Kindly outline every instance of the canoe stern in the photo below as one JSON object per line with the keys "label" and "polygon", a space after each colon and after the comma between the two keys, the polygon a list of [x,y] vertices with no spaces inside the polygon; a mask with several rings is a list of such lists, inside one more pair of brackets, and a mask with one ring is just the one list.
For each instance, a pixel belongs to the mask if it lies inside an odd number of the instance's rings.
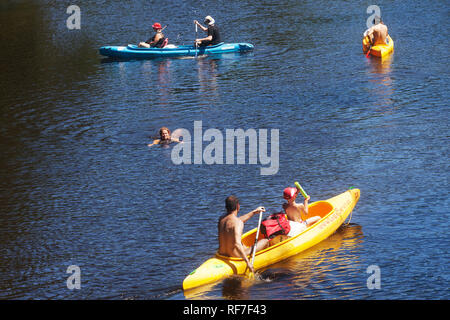
{"label": "canoe stern", "polygon": [[238,274],[239,272],[234,265],[226,261],[216,257],[212,257],[206,261],[196,269],[191,272],[183,281],[183,289],[186,290],[210,283],[212,283],[234,274]]}
{"label": "canoe stern", "polygon": [[370,48],[370,54],[373,56],[382,58],[388,55],[394,51],[394,42],[390,36],[388,34],[387,39],[387,44],[377,45],[370,47],[370,44],[367,36],[363,38],[362,45],[363,49],[363,53],[367,53],[367,52]]}

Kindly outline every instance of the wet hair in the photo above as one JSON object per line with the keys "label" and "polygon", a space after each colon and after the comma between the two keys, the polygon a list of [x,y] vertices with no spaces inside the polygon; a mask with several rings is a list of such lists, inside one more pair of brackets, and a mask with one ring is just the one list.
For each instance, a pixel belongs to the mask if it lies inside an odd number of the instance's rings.
{"label": "wet hair", "polygon": [[374,25],[378,24],[383,22],[381,18],[382,17],[376,16],[375,15],[373,22]]}
{"label": "wet hair", "polygon": [[228,197],[227,197],[225,201],[225,206],[228,213],[230,213],[236,210],[239,204],[239,199],[236,197],[232,195]]}
{"label": "wet hair", "polygon": [[159,130],[159,134],[161,139],[162,133],[164,130],[168,131],[168,132],[170,136],[171,132],[167,127],[161,127]]}

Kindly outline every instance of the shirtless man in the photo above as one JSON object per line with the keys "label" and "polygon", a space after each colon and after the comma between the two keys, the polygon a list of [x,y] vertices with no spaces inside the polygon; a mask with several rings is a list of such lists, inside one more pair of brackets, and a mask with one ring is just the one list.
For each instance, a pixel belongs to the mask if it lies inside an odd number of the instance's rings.
{"label": "shirtless man", "polygon": [[303,216],[306,218],[308,214],[308,204],[310,197],[305,198],[304,203],[300,204],[296,203],[295,200],[300,191],[298,188],[289,187],[284,189],[283,195],[284,199],[288,202],[283,204],[283,208],[287,216],[290,221],[291,230],[288,235],[290,237],[294,236],[298,234],[322,218],[319,216],[315,216],[305,220],[303,220]]}
{"label": "shirtless man", "polygon": [[[225,199],[227,213],[221,216],[218,223],[219,245],[218,253],[225,256],[242,258],[246,263],[250,271],[254,273],[254,270],[247,256],[251,253],[252,247],[246,247],[242,244],[241,239],[244,227],[244,223],[249,220],[252,216],[261,212],[265,212],[265,207],[260,207],[242,216],[236,217],[240,209],[239,200],[234,196],[230,196]],[[268,246],[268,239],[262,239],[257,242],[256,251],[262,250]]]}
{"label": "shirtless man", "polygon": [[384,25],[380,17],[375,17],[374,20],[374,24],[372,27],[365,31],[364,36],[368,36],[370,40],[371,45],[387,44],[386,40],[388,35],[388,29],[386,25]]}

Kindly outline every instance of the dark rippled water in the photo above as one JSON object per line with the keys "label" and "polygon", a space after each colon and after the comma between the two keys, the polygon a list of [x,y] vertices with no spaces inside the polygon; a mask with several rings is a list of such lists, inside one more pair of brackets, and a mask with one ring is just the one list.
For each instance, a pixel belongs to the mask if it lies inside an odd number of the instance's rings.
{"label": "dark rippled water", "polygon": [[[68,30],[66,25],[68,1],[4,1],[0,6],[2,45],[0,56],[1,159],[0,166],[0,299],[449,299],[449,201],[448,172],[449,134],[448,3],[444,1],[382,1],[378,2],[395,44],[395,53],[386,61],[365,58],[361,51],[361,34],[365,30],[370,2],[326,1],[212,1],[202,4],[190,1],[152,2],[130,1],[77,1],[81,11],[81,30]],[[263,271],[264,280],[249,284],[234,277],[189,296],[180,290],[183,278],[216,251],[217,245],[216,221],[223,211],[225,197],[233,193],[241,199],[242,214],[262,204],[270,211],[280,210],[282,189],[299,179],[314,201],[330,197],[353,187],[361,188],[361,197],[350,222],[318,246]],[[279,170],[276,175],[260,176],[260,165],[173,165],[170,148],[146,147],[161,126],[193,130],[194,121],[201,121],[204,128],[280,129]],[[176,44],[191,43],[195,35],[192,21],[209,14],[214,16],[226,42],[249,42],[255,45],[254,53],[201,58],[116,62],[103,61],[97,50],[101,45],[122,45],[148,39],[150,26],[156,20],[168,26],[164,33]],[[70,264],[81,268],[81,290],[69,290],[66,284]],[[368,267],[376,264],[381,270],[381,289],[367,289]],[[256,217],[248,222],[246,230],[257,226]]]}

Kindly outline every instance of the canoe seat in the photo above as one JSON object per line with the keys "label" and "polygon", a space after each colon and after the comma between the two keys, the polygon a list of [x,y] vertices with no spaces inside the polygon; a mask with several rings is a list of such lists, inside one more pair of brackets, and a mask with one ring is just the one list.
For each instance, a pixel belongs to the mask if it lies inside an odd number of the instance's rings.
{"label": "canoe seat", "polygon": [[273,238],[269,240],[269,246],[272,246],[289,238],[287,235],[278,235]]}
{"label": "canoe seat", "polygon": [[315,216],[319,216],[322,218],[333,210],[334,208],[332,204],[326,201],[319,201],[312,203],[308,208],[308,215],[304,218],[307,219]]}

